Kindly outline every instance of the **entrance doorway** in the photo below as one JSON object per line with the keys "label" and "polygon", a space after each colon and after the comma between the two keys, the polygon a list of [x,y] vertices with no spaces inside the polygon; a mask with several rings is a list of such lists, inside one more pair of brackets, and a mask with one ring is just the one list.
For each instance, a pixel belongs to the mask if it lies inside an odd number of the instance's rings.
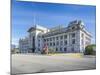
{"label": "entrance doorway", "polygon": [[35,51],[35,37],[33,35],[32,46],[32,53],[36,52]]}

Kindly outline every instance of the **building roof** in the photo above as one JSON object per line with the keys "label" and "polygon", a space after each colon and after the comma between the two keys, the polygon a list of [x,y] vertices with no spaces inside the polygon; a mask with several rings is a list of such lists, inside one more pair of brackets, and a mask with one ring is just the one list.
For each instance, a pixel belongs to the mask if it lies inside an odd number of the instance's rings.
{"label": "building roof", "polygon": [[[91,34],[84,29],[84,23],[80,20],[74,20],[76,21],[71,21],[68,25],[68,27],[63,27],[65,28],[61,27],[52,31],[50,31],[43,35],[46,37],[55,35],[64,33],[69,32],[71,32],[77,30],[81,30],[91,37],[92,37]],[[75,28],[75,26],[76,26],[76,27]],[[73,29],[73,27],[74,27],[74,28]]]}
{"label": "building roof", "polygon": [[69,22],[68,27],[75,25],[83,25],[84,27],[84,23],[80,20],[76,20]]}
{"label": "building roof", "polygon": [[29,28],[27,32],[31,32],[36,30],[43,31],[42,29],[34,27],[30,27],[32,28]]}

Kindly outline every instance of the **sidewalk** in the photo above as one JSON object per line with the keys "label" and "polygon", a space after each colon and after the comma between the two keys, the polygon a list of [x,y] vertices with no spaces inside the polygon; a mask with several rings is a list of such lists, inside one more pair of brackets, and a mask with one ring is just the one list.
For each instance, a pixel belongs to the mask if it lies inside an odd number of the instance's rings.
{"label": "sidewalk", "polygon": [[24,54],[13,54],[17,56],[18,55],[25,55],[25,56],[29,55],[42,56],[64,56],[74,58],[80,58],[85,57],[90,58],[95,57],[97,56],[91,55],[85,55],[82,53],[60,53],[48,54],[44,54],[32,53],[28,53]]}
{"label": "sidewalk", "polygon": [[64,56],[71,57],[75,57],[79,58],[83,57],[83,54],[81,53],[56,53],[54,54],[49,54],[47,55],[56,56]]}

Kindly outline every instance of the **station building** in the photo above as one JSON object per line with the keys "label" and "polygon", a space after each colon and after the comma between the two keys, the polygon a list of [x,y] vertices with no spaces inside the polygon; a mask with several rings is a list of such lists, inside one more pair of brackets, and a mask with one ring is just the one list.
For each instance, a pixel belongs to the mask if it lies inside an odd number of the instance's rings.
{"label": "station building", "polygon": [[91,40],[92,36],[91,35],[85,28],[84,23],[80,20],[76,20],[74,21],[69,22],[69,24],[67,26],[67,27],[60,26],[62,25],[52,28],[46,28],[39,25],[35,25],[35,26],[29,28],[27,32],[30,34],[26,37],[27,38],[21,39],[19,41],[19,48],[21,53],[41,53],[43,49],[45,43],[46,45],[47,43],[48,49],[53,48],[51,49],[55,49],[55,52],[68,53],[77,53],[84,52],[86,46],[91,44]]}

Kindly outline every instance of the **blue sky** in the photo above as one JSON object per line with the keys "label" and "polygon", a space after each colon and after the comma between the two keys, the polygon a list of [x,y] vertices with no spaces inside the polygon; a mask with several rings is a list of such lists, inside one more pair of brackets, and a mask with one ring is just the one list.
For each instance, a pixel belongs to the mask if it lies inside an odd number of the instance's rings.
{"label": "blue sky", "polygon": [[92,33],[93,38],[92,43],[95,43],[95,15],[96,11],[95,13],[96,7],[94,6],[79,5],[65,4],[59,4],[49,3],[45,3],[29,2],[19,2],[17,1],[16,3],[16,0],[12,0],[12,44],[18,45],[18,42],[19,38],[22,38],[28,35],[28,34],[27,30],[32,26],[34,26],[34,19],[35,17],[35,22],[36,24],[41,25],[45,27],[49,28],[60,25],[67,26],[69,22],[77,19],[78,20],[82,20],[84,23],[87,30],[91,33]]}

